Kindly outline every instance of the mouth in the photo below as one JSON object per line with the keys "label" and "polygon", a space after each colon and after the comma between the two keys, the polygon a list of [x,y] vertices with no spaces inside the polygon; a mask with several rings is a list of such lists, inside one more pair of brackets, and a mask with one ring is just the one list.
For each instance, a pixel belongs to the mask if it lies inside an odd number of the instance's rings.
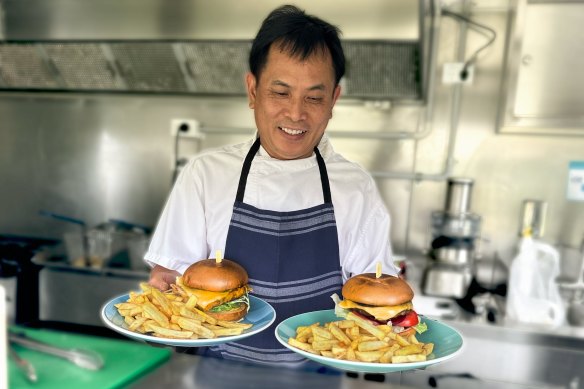
{"label": "mouth", "polygon": [[277,127],[284,132],[289,135],[299,135],[303,134],[307,132],[306,130],[296,129],[285,127]]}

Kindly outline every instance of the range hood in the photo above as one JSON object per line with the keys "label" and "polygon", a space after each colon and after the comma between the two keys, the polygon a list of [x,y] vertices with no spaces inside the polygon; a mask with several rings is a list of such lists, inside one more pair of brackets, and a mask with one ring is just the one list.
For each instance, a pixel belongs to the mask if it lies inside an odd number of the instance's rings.
{"label": "range hood", "polygon": [[[246,2],[231,0],[210,1],[202,0],[0,0],[0,91],[142,93],[245,96],[244,75],[248,68],[247,59],[252,40],[262,20],[274,7],[273,1]],[[344,80],[344,96],[349,98],[423,101],[424,91],[424,66],[427,48],[429,0],[369,0],[353,4],[323,0],[318,2],[296,1],[296,5],[337,25],[343,30],[343,44],[347,59],[347,71]]]}

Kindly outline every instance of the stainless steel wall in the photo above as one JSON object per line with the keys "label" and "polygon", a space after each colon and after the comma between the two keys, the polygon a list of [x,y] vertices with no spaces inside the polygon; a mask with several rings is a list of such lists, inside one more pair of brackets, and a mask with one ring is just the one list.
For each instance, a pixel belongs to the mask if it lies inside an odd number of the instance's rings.
{"label": "stainless steel wall", "polygon": [[[91,225],[112,217],[154,226],[170,187],[173,141],[169,127],[172,118],[195,118],[206,126],[253,128],[253,116],[243,98],[204,99],[195,97],[49,94],[23,94],[5,93],[0,96],[0,233],[60,237],[63,232],[74,227],[38,216],[38,210],[43,209],[84,219]],[[473,8],[471,18],[495,28],[499,39],[479,57],[472,84],[461,87],[460,115],[455,141],[451,175],[475,178],[471,210],[483,216],[483,254],[509,256],[517,239],[521,202],[528,197],[549,201],[546,240],[577,246],[584,234],[584,204],[565,200],[569,160],[584,160],[584,137],[500,134],[497,130],[497,116],[509,9],[486,6]],[[441,23],[433,114],[428,136],[418,140],[384,140],[332,138],[337,150],[372,171],[389,172],[388,177],[417,173],[439,175],[444,172],[452,120],[451,116],[455,95],[453,87],[440,82],[444,63],[457,62],[461,28],[458,22],[444,17]],[[442,180],[412,180],[400,178],[377,178],[378,186],[393,217],[392,240],[396,253],[424,250],[429,244],[430,213],[444,207],[446,182]],[[332,131],[379,131],[385,133],[420,130],[424,117],[423,106],[394,104],[389,110],[370,104],[340,102],[328,129]],[[200,143],[188,140],[180,141],[181,155],[191,155],[201,148],[244,140],[248,135],[209,135]],[[484,42],[485,37],[468,30],[465,44],[467,57]],[[338,14],[343,7],[336,7],[330,15]]]}

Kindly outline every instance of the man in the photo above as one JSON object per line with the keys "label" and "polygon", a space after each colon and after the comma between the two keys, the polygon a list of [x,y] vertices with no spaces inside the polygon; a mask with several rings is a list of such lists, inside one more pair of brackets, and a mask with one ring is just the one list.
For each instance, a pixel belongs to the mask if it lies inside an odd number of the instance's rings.
{"label": "man", "polygon": [[341,90],[339,82],[344,73],[345,61],[337,28],[292,6],[283,6],[273,11],[264,21],[253,43],[250,55],[250,72],[246,78],[249,107],[253,108],[258,136],[248,142],[205,152],[191,160],[179,177],[162,214],[145,258],[153,266],[150,283],[163,291],[194,261],[212,256],[216,249],[224,249],[224,256],[239,263],[247,270],[254,295],[272,304],[277,314],[276,323],[269,329],[237,343],[229,343],[210,348],[206,354],[241,360],[288,365],[301,364],[304,358],[280,346],[272,333],[275,325],[288,317],[310,311],[333,308],[331,293],[339,294],[344,280],[353,274],[375,271],[376,262],[381,262],[385,273],[397,273],[392,263],[389,242],[389,216],[372,179],[363,169],[336,153],[324,133]]}

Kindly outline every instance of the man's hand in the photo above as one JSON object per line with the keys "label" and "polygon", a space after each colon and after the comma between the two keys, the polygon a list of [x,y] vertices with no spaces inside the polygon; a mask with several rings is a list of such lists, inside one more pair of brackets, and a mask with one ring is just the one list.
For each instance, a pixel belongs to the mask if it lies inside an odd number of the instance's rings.
{"label": "man's hand", "polygon": [[153,286],[162,291],[170,290],[170,284],[175,283],[177,276],[180,276],[180,273],[174,270],[168,269],[159,265],[155,265],[151,270],[150,275],[149,284]]}

